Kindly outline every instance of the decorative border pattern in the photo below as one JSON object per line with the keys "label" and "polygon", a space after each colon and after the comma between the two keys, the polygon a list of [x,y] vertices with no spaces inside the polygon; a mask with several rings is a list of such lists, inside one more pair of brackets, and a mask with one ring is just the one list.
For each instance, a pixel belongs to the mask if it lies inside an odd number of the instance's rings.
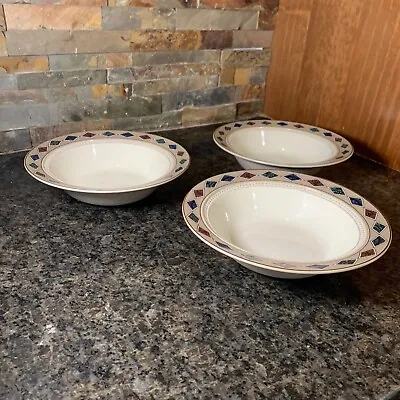
{"label": "decorative border pattern", "polygon": [[[246,159],[246,160],[263,164],[268,168],[268,165],[285,168],[305,168],[320,167],[332,165],[345,161],[353,155],[354,150],[350,142],[343,137],[333,132],[310,125],[291,122],[267,119],[265,120],[252,120],[236,122],[224,125],[215,130],[213,136],[215,142],[220,148],[237,157]],[[227,140],[232,133],[240,129],[258,127],[290,128],[298,131],[316,135],[333,143],[338,151],[336,156],[323,162],[319,162],[306,164],[292,165],[279,164],[274,163],[268,164],[266,161],[253,159],[248,157],[244,154],[237,153],[229,144]]]}
{"label": "decorative border pattern", "polygon": [[[90,193],[119,193],[157,186],[172,180],[179,176],[189,167],[190,161],[190,157],[187,151],[180,145],[173,141],[163,137],[143,132],[117,131],[90,131],[71,134],[54,138],[39,145],[27,153],[24,160],[24,165],[28,173],[41,182],[59,188],[66,190]],[[46,155],[59,148],[74,143],[85,141],[102,140],[111,138],[122,140],[136,141],[150,143],[167,150],[174,156],[176,162],[174,168],[170,174],[152,182],[144,187],[128,189],[107,191],[108,190],[98,190],[84,189],[56,180],[43,169],[42,163]]]}
{"label": "decorative border pattern", "polygon": [[[308,175],[276,170],[249,170],[233,172],[217,175],[203,181],[194,187],[186,196],[182,205],[183,216],[190,229],[203,241],[218,251],[232,257],[237,260],[249,263],[261,268],[304,274],[317,274],[339,272],[355,269],[371,263],[384,254],[390,245],[392,236],[390,225],[378,209],[366,199],[347,188],[324,179],[318,178]],[[203,202],[213,192],[227,185],[242,182],[283,182],[294,186],[299,185],[306,188],[312,188],[335,198],[351,207],[361,216],[368,226],[368,240],[365,246],[359,251],[344,258],[321,264],[298,264],[278,262],[244,252],[218,237],[207,228],[201,210]]]}

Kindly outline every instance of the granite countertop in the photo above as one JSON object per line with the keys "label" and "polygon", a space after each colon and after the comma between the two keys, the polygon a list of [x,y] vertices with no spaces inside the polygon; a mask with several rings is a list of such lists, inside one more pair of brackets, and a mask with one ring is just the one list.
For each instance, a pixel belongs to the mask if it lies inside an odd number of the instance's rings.
{"label": "granite countertop", "polygon": [[399,269],[400,245],[396,238],[400,233],[400,174],[356,156],[345,164],[324,169],[320,175],[349,187],[366,197],[383,211],[393,226],[394,241],[388,253],[374,264],[352,272],[294,281],[278,280],[255,274],[210,248],[190,233],[181,216],[181,201],[188,190],[201,180],[218,173],[241,169],[233,158],[217,148],[211,141],[212,128],[198,128],[185,131],[162,133],[184,144],[192,156],[192,166],[181,178],[164,186],[140,203],[123,207],[105,208],[78,203],[63,192],[36,182],[23,170],[23,153],[0,157],[0,399],[259,399],[379,399],[400,384],[400,328]]}

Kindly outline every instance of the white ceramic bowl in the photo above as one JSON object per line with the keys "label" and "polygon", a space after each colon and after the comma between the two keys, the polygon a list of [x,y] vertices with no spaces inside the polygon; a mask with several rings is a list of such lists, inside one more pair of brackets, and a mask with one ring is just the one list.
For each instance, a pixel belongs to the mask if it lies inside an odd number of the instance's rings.
{"label": "white ceramic bowl", "polygon": [[91,204],[107,206],[121,205],[135,202],[144,198],[151,194],[157,187],[174,179],[180,175],[188,168],[190,160],[188,153],[182,146],[166,138],[142,132],[112,131],[94,131],[77,133],[52,139],[32,149],[26,156],[24,162],[27,172],[41,182],[64,190],[75,199]]}
{"label": "white ceramic bowl", "polygon": [[214,141],[223,150],[235,156],[240,165],[246,169],[262,169],[266,168],[285,169],[297,172],[303,172],[311,174],[316,173],[321,167],[333,165],[349,159],[353,153],[353,148],[349,141],[336,133],[313,126],[285,121],[263,120],[251,120],[227,124],[214,131]]}
{"label": "white ceramic bowl", "polygon": [[203,241],[218,251],[231,257],[247,268],[266,275],[283,278],[302,278],[320,274],[336,273],[359,268],[374,261],[385,253],[391,243],[391,230],[389,224],[376,207],[359,195],[344,187],[328,181],[307,175],[275,170],[250,170],[227,173],[215,176],[196,185],[186,196],[182,208],[185,221],[193,232]]}

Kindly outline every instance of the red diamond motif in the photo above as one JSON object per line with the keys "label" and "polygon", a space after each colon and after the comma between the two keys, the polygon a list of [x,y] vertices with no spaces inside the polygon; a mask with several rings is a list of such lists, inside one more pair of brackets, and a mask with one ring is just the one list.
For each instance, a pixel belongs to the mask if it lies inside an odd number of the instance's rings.
{"label": "red diamond motif", "polygon": [[364,257],[371,256],[375,255],[375,251],[373,249],[369,249],[369,250],[364,251],[361,253],[361,257]]}
{"label": "red diamond motif", "polygon": [[314,186],[324,186],[322,182],[316,179],[314,180],[309,180],[308,182]]}
{"label": "red diamond motif", "polygon": [[206,236],[210,237],[210,233],[202,228],[200,227],[198,228],[199,232]]}
{"label": "red diamond motif", "polygon": [[194,190],[195,197],[202,197],[203,195],[203,190]]}
{"label": "red diamond motif", "polygon": [[255,176],[254,174],[247,172],[244,173],[240,176],[247,179],[249,179]]}
{"label": "red diamond motif", "polygon": [[365,210],[365,215],[370,218],[375,219],[377,214],[377,212],[372,210],[366,209]]}
{"label": "red diamond motif", "polygon": [[47,147],[39,147],[38,150],[40,152],[46,152],[47,151]]}
{"label": "red diamond motif", "polygon": [[95,134],[90,132],[85,133],[83,136],[86,137],[91,137],[95,136]]}
{"label": "red diamond motif", "polygon": [[179,156],[183,156],[184,152],[182,151],[178,151],[177,154]]}
{"label": "red diamond motif", "polygon": [[145,139],[150,139],[150,136],[146,135],[141,135],[140,138]]}

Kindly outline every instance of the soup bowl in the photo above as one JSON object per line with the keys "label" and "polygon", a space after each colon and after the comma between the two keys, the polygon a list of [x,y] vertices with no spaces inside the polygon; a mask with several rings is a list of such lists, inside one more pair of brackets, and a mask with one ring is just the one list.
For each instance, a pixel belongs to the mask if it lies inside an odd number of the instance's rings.
{"label": "soup bowl", "polygon": [[303,278],[315,275],[347,271],[361,267],[374,261],[384,254],[391,242],[391,230],[389,224],[376,207],[361,196],[340,185],[308,175],[275,170],[247,170],[228,173],[212,177],[198,184],[187,194],[182,207],[184,218],[193,233],[211,247],[222,253],[231,257],[244,266],[259,273],[280,278]]}
{"label": "soup bowl", "polygon": [[264,120],[250,120],[237,122],[222,126],[215,131],[213,137],[216,144],[223,150],[235,156],[240,165],[246,169],[262,169],[267,168],[282,169],[311,174],[317,173],[322,167],[334,165],[345,161],[353,155],[353,148],[349,141],[335,133],[324,129],[309,125],[284,121]]}
{"label": "soup bowl", "polygon": [[173,180],[183,173],[189,166],[190,158],[186,150],[178,144],[168,139],[153,134],[121,131],[94,131],[76,133],[52,139],[36,147],[26,154],[24,164],[28,173],[40,182],[65,190],[69,195],[78,200],[91,204],[108,206],[121,205],[136,202],[148,196],[159,186]]}

